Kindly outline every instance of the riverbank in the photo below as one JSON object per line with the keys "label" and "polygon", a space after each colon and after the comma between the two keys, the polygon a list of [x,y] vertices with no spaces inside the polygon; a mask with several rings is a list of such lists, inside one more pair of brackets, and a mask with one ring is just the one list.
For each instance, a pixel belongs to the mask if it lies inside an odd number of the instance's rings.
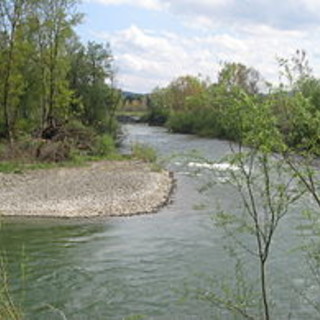
{"label": "riverbank", "polygon": [[68,218],[75,217],[118,216],[123,216],[148,213],[154,212],[167,203],[173,188],[173,179],[172,174],[164,170],[158,172],[152,171],[149,165],[139,161],[102,161],[91,163],[87,167],[66,168],[57,168],[27,171],[20,174],[8,174],[0,173],[0,216],[32,216]]}

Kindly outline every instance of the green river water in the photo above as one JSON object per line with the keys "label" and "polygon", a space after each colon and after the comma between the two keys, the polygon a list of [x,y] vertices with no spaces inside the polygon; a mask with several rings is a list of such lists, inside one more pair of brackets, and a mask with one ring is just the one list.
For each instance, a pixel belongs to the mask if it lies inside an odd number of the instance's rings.
{"label": "green river water", "polygon": [[[13,295],[23,308],[27,319],[33,320],[64,319],[64,315],[69,320],[139,319],[138,314],[146,319],[163,320],[240,319],[197,297],[199,290],[209,292],[219,289],[213,279],[232,281],[235,275],[234,262],[228,255],[223,247],[225,243],[223,232],[214,225],[212,218],[219,204],[231,209],[237,201],[237,195],[230,186],[217,184],[204,196],[197,191],[202,182],[197,178],[190,176],[187,167],[178,165],[176,159],[171,159],[167,166],[176,173],[177,187],[172,197],[172,202],[156,214],[131,217],[81,220],[29,219],[4,219],[0,231],[0,248],[7,261],[7,268],[10,276]],[[317,289],[307,275],[308,271],[302,252],[297,248],[302,241],[296,231],[299,209],[297,206],[281,224],[273,245],[270,260],[270,278],[274,303],[274,319],[319,319],[320,315],[302,298],[301,291],[309,295],[318,293]],[[229,144],[223,141],[202,139],[186,135],[170,135],[165,129],[140,125],[128,125],[124,127],[128,133],[125,146],[137,141],[152,145],[163,156],[197,149],[212,160],[218,160],[229,152]],[[257,269],[254,259],[249,256],[245,264],[246,275],[254,281]]]}

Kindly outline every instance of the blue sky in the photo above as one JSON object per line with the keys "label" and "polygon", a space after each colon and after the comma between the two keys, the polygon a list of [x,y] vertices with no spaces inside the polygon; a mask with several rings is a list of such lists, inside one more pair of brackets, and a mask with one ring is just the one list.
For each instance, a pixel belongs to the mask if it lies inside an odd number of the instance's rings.
{"label": "blue sky", "polygon": [[157,86],[165,86],[176,77],[188,74],[208,77],[214,82],[222,62],[240,62],[256,68],[270,82],[279,82],[279,72],[276,57],[289,57],[298,49],[306,49],[314,75],[320,75],[320,0],[152,0],[84,0],[79,10],[85,14],[84,23],[78,27],[78,32],[84,41],[93,40],[100,42],[109,42],[114,56],[117,73],[117,84],[121,89],[137,92],[149,92]]}

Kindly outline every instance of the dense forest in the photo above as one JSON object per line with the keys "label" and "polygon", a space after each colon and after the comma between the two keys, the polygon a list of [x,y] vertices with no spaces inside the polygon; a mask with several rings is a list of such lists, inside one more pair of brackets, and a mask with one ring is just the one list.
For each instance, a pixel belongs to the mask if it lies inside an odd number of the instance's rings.
{"label": "dense forest", "polygon": [[[189,133],[205,136],[227,139],[252,145],[263,143],[269,143],[264,134],[268,131],[274,143],[272,147],[276,149],[282,147],[293,149],[296,151],[311,150],[318,153],[319,143],[320,80],[313,76],[306,54],[303,50],[298,50],[291,58],[278,58],[280,85],[273,86],[265,81],[262,75],[252,67],[248,67],[240,63],[224,63],[218,74],[216,84],[198,77],[190,76],[183,76],[171,82],[167,87],[155,89],[149,97],[148,102],[149,110],[148,121],[152,124],[159,124],[166,125],[172,132]],[[278,136],[278,143],[273,140]]]}
{"label": "dense forest", "polygon": [[49,161],[57,161],[69,159],[73,154],[97,154],[107,152],[115,137],[117,128],[114,119],[115,110],[121,99],[121,93],[113,87],[114,75],[111,50],[108,45],[92,42],[82,44],[74,29],[81,22],[82,16],[77,10],[78,0],[2,0],[0,4],[0,137],[3,142],[1,149],[1,159],[8,160],[19,157],[30,160],[35,159]]}

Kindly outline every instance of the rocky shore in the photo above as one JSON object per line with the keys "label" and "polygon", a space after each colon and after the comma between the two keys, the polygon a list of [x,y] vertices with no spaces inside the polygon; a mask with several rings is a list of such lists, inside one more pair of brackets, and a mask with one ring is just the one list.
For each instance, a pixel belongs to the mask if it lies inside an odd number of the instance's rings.
{"label": "rocky shore", "polygon": [[153,212],[168,202],[173,186],[173,176],[165,170],[158,172],[152,171],[149,165],[136,161],[103,161],[92,163],[85,167],[67,168],[59,168],[28,171],[21,174],[8,174],[0,173],[0,216],[31,216],[54,217],[64,217],[68,218],[75,217],[118,216],[134,215]]}

